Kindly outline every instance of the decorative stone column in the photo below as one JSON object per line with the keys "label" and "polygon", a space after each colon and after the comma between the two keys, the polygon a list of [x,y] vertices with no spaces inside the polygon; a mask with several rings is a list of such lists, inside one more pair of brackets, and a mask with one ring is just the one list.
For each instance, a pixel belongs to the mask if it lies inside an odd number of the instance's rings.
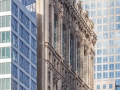
{"label": "decorative stone column", "polygon": [[87,73],[88,69],[87,71],[88,67],[87,66],[88,60],[88,56],[86,55],[88,55],[86,51],[84,53],[84,61],[83,64],[84,62],[83,67],[84,72],[83,70],[84,78],[84,80],[87,85],[87,78],[88,76],[87,75],[88,71]]}
{"label": "decorative stone column", "polygon": [[78,50],[77,45],[77,35],[75,33],[74,39],[75,43],[74,44],[74,69],[77,74],[77,48]]}
{"label": "decorative stone column", "polygon": [[84,59],[84,38],[81,42],[80,40],[80,76],[83,80],[84,72],[83,74],[84,69],[83,65]]}
{"label": "decorative stone column", "polygon": [[68,34],[67,40],[68,42],[67,41],[68,49],[67,47],[68,52],[67,59],[69,61],[67,61],[70,67],[70,26],[68,26],[67,34]]}
{"label": "decorative stone column", "polygon": [[62,87],[62,81],[60,80],[58,80],[57,86],[57,90],[62,90],[61,85]]}
{"label": "decorative stone column", "polygon": [[59,77],[56,75],[54,75],[53,80],[53,90],[59,90],[57,89],[58,87],[58,83]]}
{"label": "decorative stone column", "polygon": [[59,26],[60,32],[60,36],[59,34],[60,38],[60,46],[59,44],[60,49],[59,50],[62,57],[62,35],[63,31],[62,33],[63,29],[63,8],[61,8],[61,11],[59,17],[60,22],[59,20],[60,24],[59,22],[60,28]]}
{"label": "decorative stone column", "polygon": [[51,9],[51,15],[50,13],[51,17],[51,32],[52,36],[51,34],[52,40],[51,38],[52,46],[54,46],[54,5],[53,1],[50,5],[51,7],[50,11]]}

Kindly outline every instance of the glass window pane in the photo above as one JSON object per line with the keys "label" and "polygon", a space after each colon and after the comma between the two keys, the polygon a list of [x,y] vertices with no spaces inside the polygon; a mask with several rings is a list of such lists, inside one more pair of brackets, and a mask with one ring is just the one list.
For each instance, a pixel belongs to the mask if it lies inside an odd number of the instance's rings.
{"label": "glass window pane", "polygon": [[10,84],[11,86],[10,82],[10,78],[6,78],[6,89],[10,89]]}
{"label": "glass window pane", "polygon": [[6,47],[6,58],[10,58],[10,47]]}
{"label": "glass window pane", "polygon": [[5,16],[2,16],[2,27],[5,27]]}
{"label": "glass window pane", "polygon": [[11,9],[10,5],[10,3],[11,5],[10,0],[6,0],[6,11],[10,11],[10,7]]}
{"label": "glass window pane", "polygon": [[2,82],[2,90],[5,90],[5,84],[6,86],[5,82],[5,79],[3,77]]}
{"label": "glass window pane", "polygon": [[0,15],[0,29],[2,26],[2,17]]}
{"label": "glass window pane", "polygon": [[5,2],[7,1],[3,0],[2,1],[2,10],[0,11],[5,11]]}
{"label": "glass window pane", "polygon": [[2,1],[0,1],[0,11],[1,13],[2,5],[1,7]]}
{"label": "glass window pane", "polygon": [[2,43],[5,43],[5,32],[2,32]]}
{"label": "glass window pane", "polygon": [[6,26],[9,27],[10,27],[10,16],[6,16]]}
{"label": "glass window pane", "polygon": [[10,74],[10,63],[6,63],[6,74]]}
{"label": "glass window pane", "polygon": [[2,74],[5,74],[5,63],[2,63]]}
{"label": "glass window pane", "polygon": [[10,42],[10,32],[8,30],[6,33],[6,42]]}
{"label": "glass window pane", "polygon": [[3,46],[2,51],[2,58],[5,58],[5,48]]}

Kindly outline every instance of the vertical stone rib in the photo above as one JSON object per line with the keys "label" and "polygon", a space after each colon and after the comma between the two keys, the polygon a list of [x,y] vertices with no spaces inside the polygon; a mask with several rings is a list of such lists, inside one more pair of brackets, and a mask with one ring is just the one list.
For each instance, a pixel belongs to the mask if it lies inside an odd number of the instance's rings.
{"label": "vertical stone rib", "polygon": [[51,29],[52,35],[52,46],[54,46],[54,5],[55,4],[51,3],[51,12],[52,16],[51,14],[52,22],[51,20],[52,26],[51,28],[53,29]]}
{"label": "vertical stone rib", "polygon": [[84,43],[83,42],[85,41],[81,41],[80,46],[80,75],[83,80],[83,76],[85,76],[83,74],[83,69],[84,71],[83,67],[84,57]]}

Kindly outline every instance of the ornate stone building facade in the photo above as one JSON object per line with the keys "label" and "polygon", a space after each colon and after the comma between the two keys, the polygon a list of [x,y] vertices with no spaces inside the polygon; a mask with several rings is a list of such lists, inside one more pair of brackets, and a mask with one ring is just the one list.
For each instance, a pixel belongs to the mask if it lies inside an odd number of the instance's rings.
{"label": "ornate stone building facade", "polygon": [[96,42],[96,36],[94,32],[93,31],[94,26],[92,21],[89,20],[87,12],[82,10],[81,6],[81,2],[80,2],[76,4],[76,0],[37,0],[37,10],[38,30],[38,49],[37,47],[38,53],[38,65],[37,80],[38,78],[37,86],[38,90],[93,90],[94,85],[92,84],[94,83],[93,79],[94,55],[95,55],[94,50],[94,46]]}

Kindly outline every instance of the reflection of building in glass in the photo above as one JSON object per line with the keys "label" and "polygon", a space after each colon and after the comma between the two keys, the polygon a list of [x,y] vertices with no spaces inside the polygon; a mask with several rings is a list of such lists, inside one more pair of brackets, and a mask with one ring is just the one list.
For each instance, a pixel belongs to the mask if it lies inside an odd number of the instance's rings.
{"label": "reflection of building in glass", "polygon": [[[33,0],[22,0],[22,2],[26,3],[22,5],[19,0],[0,0],[0,90],[37,90],[36,82],[37,76],[37,61],[36,57],[37,55],[36,48],[37,50],[37,46],[36,39],[37,41],[36,32],[36,16],[35,12],[30,14],[28,10],[27,10],[25,5],[28,5],[28,1],[35,1]],[[33,2],[30,4],[29,4],[32,8],[33,6]]]}
{"label": "reflection of building in glass", "polygon": [[120,79],[117,79],[115,85],[115,90],[120,90]]}
{"label": "reflection of building in glass", "polygon": [[97,42],[95,48],[96,51],[94,63],[94,89],[97,90],[105,90],[103,89],[110,90],[115,90],[115,81],[120,78],[120,0],[81,0],[82,2],[82,6],[86,11],[87,9],[89,17],[94,23],[95,28],[94,30],[97,36]]}
{"label": "reflection of building in glass", "polygon": [[21,4],[25,7],[26,7],[26,9],[30,12],[33,17],[36,17],[36,0],[19,0]]}

